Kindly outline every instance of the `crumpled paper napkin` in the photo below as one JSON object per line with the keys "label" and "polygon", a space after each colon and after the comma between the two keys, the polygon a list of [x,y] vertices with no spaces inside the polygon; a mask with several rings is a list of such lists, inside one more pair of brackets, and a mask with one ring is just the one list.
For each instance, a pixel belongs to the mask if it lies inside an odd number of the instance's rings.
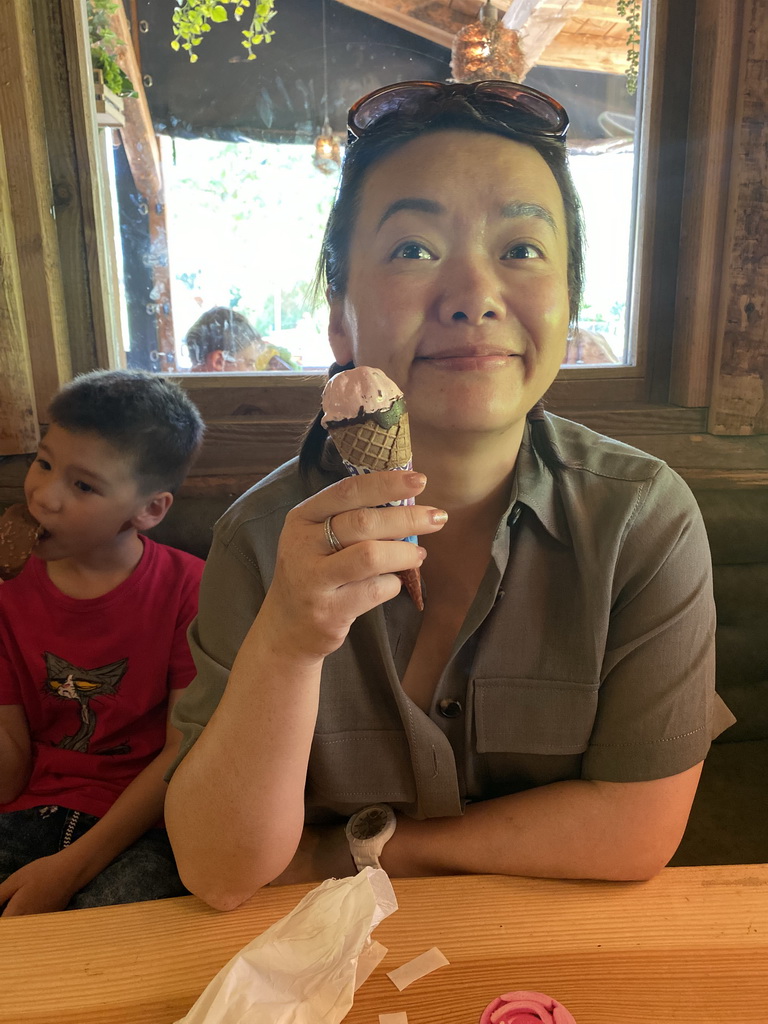
{"label": "crumpled paper napkin", "polygon": [[344,1019],[353,1003],[358,960],[371,946],[370,934],[381,921],[397,909],[397,901],[388,877],[382,869],[366,868],[355,876],[328,880],[308,893],[292,911],[247,945],[222,968],[179,1024],[336,1024]]}

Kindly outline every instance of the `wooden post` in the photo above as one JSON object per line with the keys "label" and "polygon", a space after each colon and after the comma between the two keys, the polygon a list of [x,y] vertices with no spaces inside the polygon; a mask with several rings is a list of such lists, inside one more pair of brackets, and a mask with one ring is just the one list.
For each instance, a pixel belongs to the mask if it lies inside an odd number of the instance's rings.
{"label": "wooden post", "polygon": [[11,210],[11,201],[2,136],[0,129],[0,340],[0,456],[30,452],[36,448],[39,438],[31,365],[29,355],[20,276],[16,252],[16,242]]}
{"label": "wooden post", "polygon": [[752,0],[747,5],[742,117],[736,133],[734,206],[732,239],[724,269],[730,280],[726,295],[725,328],[716,367],[709,428],[712,433],[741,435],[768,434],[768,229],[768,89],[768,0]]}
{"label": "wooden post", "polygon": [[740,117],[738,78],[733,69],[741,66],[744,30],[744,0],[698,0],[694,46],[694,78],[692,82],[681,230],[670,398],[673,403],[692,407],[708,405],[711,392],[714,354],[724,326],[721,314],[723,296],[728,288],[726,243],[732,193],[730,180]]}
{"label": "wooden post", "polygon": [[45,134],[45,125],[31,10],[27,0],[3,0],[0,22],[0,122],[5,140],[7,185],[11,200],[19,268],[37,405],[42,411],[60,385],[71,376],[66,315]]}
{"label": "wooden post", "polygon": [[125,124],[120,130],[134,182],[148,208],[148,218],[151,268],[153,281],[152,302],[155,307],[155,320],[160,371],[172,371],[176,370],[174,328],[171,302],[170,279],[164,194],[160,151],[143,82],[138,56],[122,2],[111,17],[111,27],[123,45],[117,48],[116,55],[119,65],[133,83],[139,97],[127,99],[125,105]]}

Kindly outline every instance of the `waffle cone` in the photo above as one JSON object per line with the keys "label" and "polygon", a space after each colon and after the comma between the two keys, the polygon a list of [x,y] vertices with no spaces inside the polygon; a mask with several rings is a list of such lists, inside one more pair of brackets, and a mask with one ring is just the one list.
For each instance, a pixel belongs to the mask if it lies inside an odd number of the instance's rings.
{"label": "waffle cone", "polygon": [[[328,427],[328,431],[343,460],[358,471],[369,472],[410,468],[412,460],[408,412],[404,412],[396,423],[388,428],[382,427],[373,417],[354,424]],[[409,569],[397,574],[417,608],[422,611],[424,607],[420,569]]]}
{"label": "waffle cone", "polygon": [[355,467],[369,471],[387,470],[408,466],[412,459],[408,413],[404,412],[396,424],[387,429],[383,427],[372,417],[359,423],[339,426],[329,426],[329,433],[342,458]]}
{"label": "waffle cone", "polygon": [[421,569],[415,568],[398,572],[397,574],[415,605],[419,611],[423,611],[424,605],[423,591],[420,570]]}

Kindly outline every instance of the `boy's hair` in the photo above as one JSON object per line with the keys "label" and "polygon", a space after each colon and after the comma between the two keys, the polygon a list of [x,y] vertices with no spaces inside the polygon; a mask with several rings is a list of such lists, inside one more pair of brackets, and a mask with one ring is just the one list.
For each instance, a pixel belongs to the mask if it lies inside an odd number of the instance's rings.
{"label": "boy's hair", "polygon": [[142,493],[149,494],[160,490],[174,492],[182,483],[201,445],[205,428],[198,409],[179,385],[162,376],[138,370],[96,370],[79,376],[62,387],[49,406],[50,421],[72,433],[95,433],[132,460],[134,473]]}
{"label": "boy's hair", "polygon": [[202,364],[208,355],[220,350],[232,355],[254,344],[260,343],[262,339],[243,314],[228,307],[217,306],[210,309],[200,316],[188,330],[185,341],[194,364]]}

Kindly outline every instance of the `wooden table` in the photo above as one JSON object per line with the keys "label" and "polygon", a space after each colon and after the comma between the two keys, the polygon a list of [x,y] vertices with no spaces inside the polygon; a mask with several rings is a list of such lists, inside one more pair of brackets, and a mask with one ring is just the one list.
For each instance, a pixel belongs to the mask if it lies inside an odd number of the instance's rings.
{"label": "wooden table", "polygon": [[[475,876],[394,881],[400,909],[376,929],[375,936],[390,952],[357,994],[348,1024],[378,1024],[378,1013],[406,1010],[410,1024],[476,1024],[484,1005],[503,992],[519,988],[540,990],[562,1001],[582,1024],[768,1024],[768,865],[668,869],[648,883],[592,883]],[[124,906],[0,920],[0,1023],[5,1024],[171,1024],[184,1014],[219,968],[241,947],[295,906],[311,885],[265,890],[235,912],[219,914],[192,897]],[[384,973],[437,944],[451,964],[398,993]]]}

